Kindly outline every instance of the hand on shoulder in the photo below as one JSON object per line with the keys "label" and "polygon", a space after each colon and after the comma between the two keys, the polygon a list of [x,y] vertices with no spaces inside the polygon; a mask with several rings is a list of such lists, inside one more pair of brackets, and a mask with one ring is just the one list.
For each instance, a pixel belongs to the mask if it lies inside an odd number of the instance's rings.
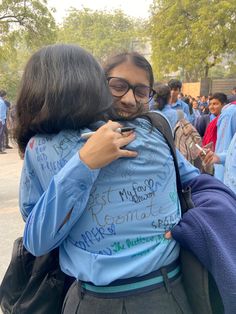
{"label": "hand on shoulder", "polygon": [[133,131],[127,132],[122,134],[116,131],[118,128],[122,127],[120,123],[111,121],[109,121],[97,130],[87,141],[83,147],[79,151],[80,158],[90,169],[94,169],[101,168],[107,165],[113,161],[121,157],[137,157],[137,152],[124,149],[122,148],[131,142],[135,139],[135,134]]}

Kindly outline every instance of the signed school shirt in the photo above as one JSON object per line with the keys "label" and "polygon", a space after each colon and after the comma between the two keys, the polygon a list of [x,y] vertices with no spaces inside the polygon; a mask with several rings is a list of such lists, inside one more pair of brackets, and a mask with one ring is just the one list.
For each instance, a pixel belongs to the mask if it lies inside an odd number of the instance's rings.
{"label": "signed school shirt", "polygon": [[[78,151],[84,143],[80,136],[80,132],[72,131],[63,131],[58,134],[49,136],[36,136],[31,139],[27,146],[21,180],[20,191],[20,208],[23,216],[26,220],[24,236],[24,243],[27,249],[36,255],[41,255],[60,245],[60,265],[64,272],[80,280],[92,282],[97,285],[106,285],[117,279],[127,278],[144,275],[172,262],[179,256],[179,248],[175,240],[165,240],[164,235],[166,230],[170,230],[179,221],[181,214],[176,187],[176,181],[173,160],[167,144],[159,131],[152,129],[148,121],[139,119],[125,124],[136,127],[136,139],[126,147],[139,153],[137,158],[120,158],[102,169],[91,170],[80,160]],[[199,171],[189,163],[177,152],[181,178],[184,183],[198,175]]]}

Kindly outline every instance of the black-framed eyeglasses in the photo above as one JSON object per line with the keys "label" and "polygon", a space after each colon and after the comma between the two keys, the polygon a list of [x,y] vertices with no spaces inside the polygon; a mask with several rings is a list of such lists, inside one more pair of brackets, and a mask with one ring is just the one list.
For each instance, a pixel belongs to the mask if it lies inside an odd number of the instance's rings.
{"label": "black-framed eyeglasses", "polygon": [[130,83],[123,79],[118,77],[110,77],[107,79],[111,94],[115,97],[123,97],[130,89],[133,91],[134,97],[137,103],[146,104],[151,100],[156,93],[151,87],[144,85],[131,85]]}

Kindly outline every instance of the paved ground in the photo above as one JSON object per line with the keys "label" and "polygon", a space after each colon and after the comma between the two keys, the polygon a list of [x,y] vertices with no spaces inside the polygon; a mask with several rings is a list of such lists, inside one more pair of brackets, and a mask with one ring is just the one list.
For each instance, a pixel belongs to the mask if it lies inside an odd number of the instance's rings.
{"label": "paved ground", "polygon": [[18,209],[18,191],[19,181],[22,164],[22,160],[19,158],[18,153],[16,148],[10,150],[6,150],[7,154],[1,155],[0,153],[0,224],[1,228],[0,237],[0,246],[1,250],[0,259],[0,282],[1,282],[5,271],[9,263],[11,257],[12,247],[14,239],[21,235],[23,230],[23,222]]}

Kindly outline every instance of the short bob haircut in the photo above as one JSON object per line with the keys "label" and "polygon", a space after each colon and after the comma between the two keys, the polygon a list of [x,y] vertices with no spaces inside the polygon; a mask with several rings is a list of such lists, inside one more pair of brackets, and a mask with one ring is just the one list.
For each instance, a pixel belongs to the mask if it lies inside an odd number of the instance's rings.
{"label": "short bob haircut", "polygon": [[139,68],[144,70],[146,72],[149,82],[149,86],[153,88],[154,78],[152,68],[150,64],[145,57],[140,54],[136,52],[123,52],[125,53],[118,54],[109,58],[108,59],[104,64],[103,66],[106,77],[109,77],[110,72],[115,68],[120,65],[126,62],[130,62]]}
{"label": "short bob haircut", "polygon": [[81,47],[74,45],[59,44],[44,47],[32,55],[25,68],[18,97],[16,104],[17,124],[14,135],[19,147],[20,153],[24,154],[26,146],[31,137],[37,134],[51,134],[59,132],[66,129],[78,130],[100,119],[105,119],[105,113],[111,109],[112,103],[112,99],[103,70],[93,56]]}

